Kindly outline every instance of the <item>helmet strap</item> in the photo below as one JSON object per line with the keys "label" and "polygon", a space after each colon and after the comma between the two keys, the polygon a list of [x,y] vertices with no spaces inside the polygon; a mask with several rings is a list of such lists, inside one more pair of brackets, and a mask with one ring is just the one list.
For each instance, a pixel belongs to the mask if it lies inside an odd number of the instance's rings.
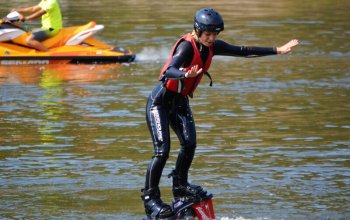
{"label": "helmet strap", "polygon": [[195,29],[195,34],[196,34],[198,38],[202,35],[203,31],[201,31],[196,28]]}

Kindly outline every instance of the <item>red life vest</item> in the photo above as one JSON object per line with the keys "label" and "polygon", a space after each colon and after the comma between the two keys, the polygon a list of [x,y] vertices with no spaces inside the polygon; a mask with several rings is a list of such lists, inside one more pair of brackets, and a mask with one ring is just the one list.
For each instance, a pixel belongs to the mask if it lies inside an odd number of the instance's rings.
{"label": "red life vest", "polygon": [[189,66],[182,69],[182,71],[186,72],[194,66],[198,64],[198,69],[202,68],[203,69],[202,73],[197,76],[192,78],[176,79],[168,79],[165,83],[165,87],[169,90],[173,92],[180,93],[184,96],[188,95],[192,98],[194,92],[201,80],[203,76],[208,70],[211,64],[212,59],[213,55],[213,49],[212,45],[209,49],[209,54],[207,59],[205,63],[203,63],[200,54],[199,50],[195,41],[190,33],[188,33],[176,42],[172,50],[170,57],[163,68],[160,74],[161,78],[165,72],[168,68],[172,60],[175,50],[181,41],[185,40],[191,43],[193,48],[194,54],[191,62]]}

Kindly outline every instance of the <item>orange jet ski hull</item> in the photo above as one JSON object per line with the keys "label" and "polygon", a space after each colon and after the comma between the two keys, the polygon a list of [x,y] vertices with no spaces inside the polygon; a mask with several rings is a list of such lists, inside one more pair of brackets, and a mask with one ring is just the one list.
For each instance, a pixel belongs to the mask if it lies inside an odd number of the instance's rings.
{"label": "orange jet ski hull", "polygon": [[74,36],[79,33],[88,35],[89,33],[81,32],[85,30],[90,30],[96,26],[95,22],[90,22],[87,24],[82,26],[72,27],[68,27],[61,30],[57,35],[42,42],[44,46],[48,48],[48,52],[37,51],[26,44],[26,38],[32,33],[26,33],[10,41],[4,42],[0,42],[0,65],[28,65],[39,64],[41,65],[46,64],[69,63],[116,63],[131,62],[135,60],[135,55],[128,49],[111,46],[90,36],[85,39],[80,43],[66,43]]}

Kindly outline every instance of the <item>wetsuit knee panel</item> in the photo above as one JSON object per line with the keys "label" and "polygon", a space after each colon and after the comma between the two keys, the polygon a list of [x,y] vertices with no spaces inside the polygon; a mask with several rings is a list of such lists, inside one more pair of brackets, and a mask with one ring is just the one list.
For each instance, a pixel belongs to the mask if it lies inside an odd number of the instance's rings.
{"label": "wetsuit knee panel", "polygon": [[167,152],[155,152],[153,156],[153,157],[157,158],[161,160],[167,160],[169,157],[169,153]]}

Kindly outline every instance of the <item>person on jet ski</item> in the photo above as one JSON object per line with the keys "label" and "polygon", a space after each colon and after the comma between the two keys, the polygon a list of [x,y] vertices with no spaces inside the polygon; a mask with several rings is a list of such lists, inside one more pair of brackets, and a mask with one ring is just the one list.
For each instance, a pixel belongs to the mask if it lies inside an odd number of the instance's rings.
{"label": "person on jet ski", "polygon": [[15,8],[10,11],[16,11],[20,13],[26,13],[31,15],[26,16],[20,15],[19,20],[24,21],[33,20],[41,17],[41,21],[42,25],[41,30],[32,33],[26,40],[27,44],[32,47],[40,51],[49,51],[41,42],[56,35],[63,27],[62,22],[62,17],[60,7],[57,0],[42,0],[39,4],[34,6],[22,8]]}
{"label": "person on jet ski", "polygon": [[194,120],[190,106],[188,97],[192,97],[195,90],[204,74],[209,76],[208,71],[214,55],[250,57],[254,57],[279,54],[285,54],[291,51],[292,47],[298,45],[298,40],[292,40],[280,47],[266,47],[236,46],[217,39],[220,32],[224,30],[224,23],[222,17],[216,10],[209,8],[204,8],[197,11],[194,18],[194,31],[185,35],[177,41],[173,47],[170,57],[163,68],[160,74],[160,83],[153,90],[148,99],[146,109],[146,118],[153,142],[154,148],[153,156],[149,164],[146,174],[145,188],[141,197],[144,202],[145,212],[149,218],[166,218],[174,215],[173,211],[170,206],[164,203],[161,199],[159,184],[163,169],[169,156],[170,146],[170,141],[169,126],[174,130],[180,142],[180,149],[176,163],[175,168],[171,174],[173,182],[172,191],[175,199],[182,197],[189,197],[203,192],[203,188],[197,185],[190,184],[188,181],[188,172],[192,162],[197,144],[196,137],[196,132]]}

